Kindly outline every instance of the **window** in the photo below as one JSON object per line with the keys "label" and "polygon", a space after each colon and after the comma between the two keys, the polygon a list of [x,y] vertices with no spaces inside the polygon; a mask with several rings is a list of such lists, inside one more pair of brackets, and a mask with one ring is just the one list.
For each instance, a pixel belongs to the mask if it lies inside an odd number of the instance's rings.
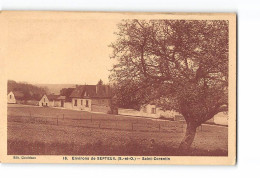
{"label": "window", "polygon": [[74,105],[75,106],[77,106],[77,100],[75,100]]}
{"label": "window", "polygon": [[151,111],[152,114],[156,114],[156,108],[152,108]]}
{"label": "window", "polygon": [[12,98],[11,94],[10,96],[10,100]]}
{"label": "window", "polygon": [[147,109],[145,105],[143,108],[143,112],[146,113],[147,113]]}
{"label": "window", "polygon": [[86,100],[86,107],[89,107],[88,100]]}
{"label": "window", "polygon": [[81,100],[81,107],[83,104],[83,100]]}

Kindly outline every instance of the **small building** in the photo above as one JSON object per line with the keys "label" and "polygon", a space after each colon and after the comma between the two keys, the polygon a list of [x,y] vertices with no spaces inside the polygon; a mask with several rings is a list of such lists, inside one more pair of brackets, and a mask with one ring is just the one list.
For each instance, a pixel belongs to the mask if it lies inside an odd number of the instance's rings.
{"label": "small building", "polygon": [[56,94],[52,94],[48,95],[44,95],[47,97],[45,97],[45,101],[49,101],[47,103],[47,106],[52,107],[64,107],[65,101],[65,96],[55,95]]}
{"label": "small building", "polygon": [[124,109],[120,108],[118,111],[119,114],[125,115],[140,116],[154,118],[166,118],[173,119],[177,116],[175,115],[180,115],[179,113],[173,110],[163,110],[163,109],[159,107],[154,104],[149,104],[141,106],[140,110],[128,109]]}
{"label": "small building", "polygon": [[148,105],[143,105],[140,110],[141,117],[142,116],[157,118],[172,118],[172,119],[176,117],[176,115],[180,115],[179,113],[173,110],[164,110],[160,107],[156,106],[158,105],[152,104],[146,104]]}
{"label": "small building", "polygon": [[228,125],[228,113],[226,112],[221,112],[217,114],[213,117],[213,118],[207,121],[207,123],[212,123],[222,125]]}
{"label": "small building", "polygon": [[82,110],[89,111],[107,113],[111,112],[111,94],[110,87],[107,85],[78,85],[72,92],[70,96],[72,100],[72,109]]}
{"label": "small building", "polygon": [[50,95],[45,95],[41,98],[39,102],[39,106],[43,106],[56,107],[65,107],[65,96],[55,95],[56,94],[52,94]]}
{"label": "small building", "polygon": [[19,104],[20,103],[24,100],[24,96],[23,92],[19,91],[10,91],[7,96],[7,103],[13,104],[15,103]]}
{"label": "small building", "polygon": [[59,96],[60,95],[51,94],[49,95],[47,95],[47,97],[49,101],[49,106],[52,107],[60,107],[60,101],[58,100]]}
{"label": "small building", "polygon": [[11,91],[10,91],[7,96],[7,103],[10,104],[15,104],[16,103],[16,99],[14,93]]}
{"label": "small building", "polygon": [[47,96],[48,95],[43,95],[39,102],[39,106],[45,107],[49,106],[49,100]]}

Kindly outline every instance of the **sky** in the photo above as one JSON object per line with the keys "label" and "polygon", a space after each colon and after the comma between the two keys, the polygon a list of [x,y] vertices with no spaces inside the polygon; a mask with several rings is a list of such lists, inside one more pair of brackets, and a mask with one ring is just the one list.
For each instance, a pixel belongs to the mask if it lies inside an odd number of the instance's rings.
{"label": "sky", "polygon": [[118,19],[104,19],[93,16],[90,16],[86,13],[75,15],[71,13],[49,15],[48,13],[28,13],[22,14],[18,13],[9,16],[7,26],[8,33],[7,38],[7,46],[5,56],[5,68],[7,71],[7,78],[16,81],[41,84],[96,84],[100,78],[106,83],[108,82],[109,71],[115,61],[111,60],[110,56],[113,50],[107,46],[116,39],[114,33],[117,29],[117,24],[121,21]]}

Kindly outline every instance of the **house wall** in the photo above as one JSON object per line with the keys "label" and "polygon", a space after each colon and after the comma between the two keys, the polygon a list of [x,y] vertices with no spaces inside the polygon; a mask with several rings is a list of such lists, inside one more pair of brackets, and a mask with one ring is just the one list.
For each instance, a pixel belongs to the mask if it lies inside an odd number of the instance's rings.
{"label": "house wall", "polygon": [[7,96],[7,103],[12,104],[16,103],[16,100],[14,95],[13,92],[10,92]]}
{"label": "house wall", "polygon": [[160,116],[159,112],[155,105],[153,105],[147,104],[149,105],[142,106],[140,110],[140,111],[141,116],[150,117],[157,118],[161,117]]}
{"label": "house wall", "polygon": [[[76,98],[72,98],[71,109],[81,110],[97,112],[107,113],[111,112],[111,107],[110,109],[111,104],[111,100],[109,99],[88,99]],[[86,105],[86,101],[88,101],[88,108]],[[77,105],[75,105],[75,101],[77,100]],[[70,107],[70,105],[68,104],[67,104],[65,105]],[[66,106],[65,108],[67,108]]]}
{"label": "house wall", "polygon": [[49,107],[54,107],[54,101],[50,100],[49,101]]}
{"label": "house wall", "polygon": [[50,106],[49,103],[49,101],[46,95],[44,95],[39,102],[39,106]]}
{"label": "house wall", "polygon": [[92,99],[91,107],[91,111],[96,112],[109,113],[113,112],[111,110],[111,99]]}
{"label": "house wall", "polygon": [[61,107],[61,101],[59,100],[54,100],[54,107]]}
{"label": "house wall", "polygon": [[65,102],[64,104],[64,108],[71,109],[72,109],[72,102]]}
{"label": "house wall", "polygon": [[222,112],[221,112],[217,114],[213,117],[213,118],[207,121],[208,122],[212,122],[216,124],[224,125],[228,125],[228,115],[226,113]]}
{"label": "house wall", "polygon": [[[91,106],[92,100],[88,99],[74,98],[72,100],[72,109],[81,110],[91,111]],[[86,101],[88,101],[88,106],[86,106]],[[76,102],[76,106],[75,104]]]}

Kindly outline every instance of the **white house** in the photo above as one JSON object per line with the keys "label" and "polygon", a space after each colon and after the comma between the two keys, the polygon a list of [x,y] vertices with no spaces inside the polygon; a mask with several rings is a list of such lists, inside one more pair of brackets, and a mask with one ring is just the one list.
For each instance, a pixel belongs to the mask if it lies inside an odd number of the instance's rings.
{"label": "white house", "polygon": [[16,103],[16,99],[14,93],[11,91],[10,91],[7,96],[7,103],[10,104],[15,104]]}
{"label": "white house", "polygon": [[45,95],[43,95],[39,102],[39,106],[49,106],[49,100],[47,96]]}
{"label": "white house", "polygon": [[72,100],[72,109],[90,111],[107,113],[111,112],[111,93],[110,89],[108,85],[79,85],[73,90],[70,96]]}

